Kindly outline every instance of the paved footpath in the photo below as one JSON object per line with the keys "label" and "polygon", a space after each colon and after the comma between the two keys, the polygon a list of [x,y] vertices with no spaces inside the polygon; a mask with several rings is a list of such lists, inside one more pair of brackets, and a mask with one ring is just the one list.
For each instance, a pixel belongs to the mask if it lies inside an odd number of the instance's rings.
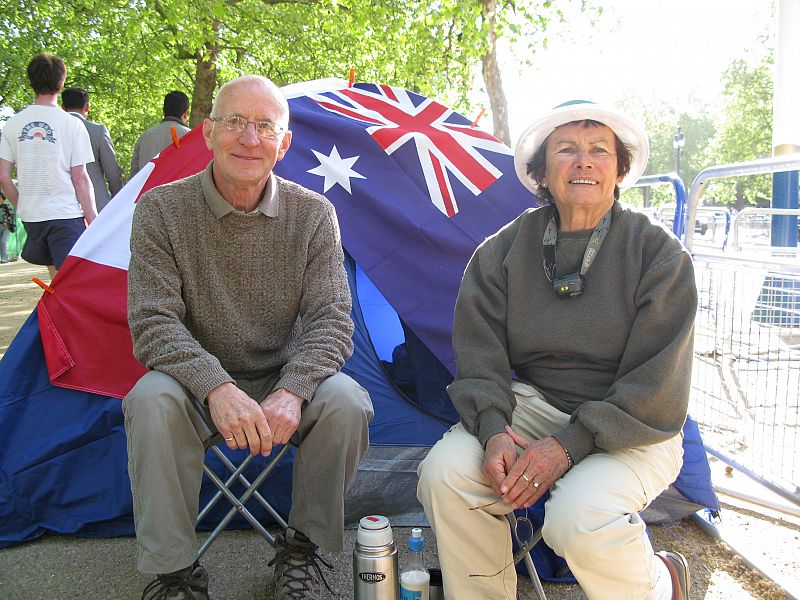
{"label": "paved footpath", "polygon": [[[135,571],[136,548],[134,538],[89,539],[64,536],[48,535],[39,540],[0,550],[0,598],[7,600],[84,600],[90,598],[109,600],[138,600],[143,589],[152,578]],[[202,561],[211,575],[210,592],[214,600],[267,600],[264,591],[272,568],[266,565],[275,554],[269,544],[253,531],[224,532],[214,543]],[[327,578],[338,600],[352,599],[352,551],[355,541],[355,530],[347,530],[345,551],[333,557],[334,572]],[[545,585],[548,600],[575,600],[586,598],[577,585]],[[425,529],[426,545],[426,562],[430,567],[439,564],[435,552],[429,550],[433,540],[430,529]],[[536,598],[528,578],[521,578],[519,588],[521,599]],[[410,532],[410,528],[395,528],[395,539],[403,546]],[[401,556],[401,566],[406,554],[403,549]]]}

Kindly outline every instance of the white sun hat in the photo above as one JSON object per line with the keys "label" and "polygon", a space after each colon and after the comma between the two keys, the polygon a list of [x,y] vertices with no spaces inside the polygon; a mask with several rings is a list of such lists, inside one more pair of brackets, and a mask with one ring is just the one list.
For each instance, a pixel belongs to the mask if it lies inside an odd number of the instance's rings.
{"label": "white sun hat", "polygon": [[614,109],[587,100],[572,100],[559,105],[527,127],[517,143],[514,154],[515,171],[520,180],[527,188],[535,193],[539,191],[538,187],[532,176],[527,173],[527,166],[535,153],[546,139],[557,127],[574,121],[593,120],[608,126],[630,150],[632,157],[629,171],[620,184],[620,189],[628,188],[640,178],[646,167],[649,155],[649,143],[644,128],[634,119]]}

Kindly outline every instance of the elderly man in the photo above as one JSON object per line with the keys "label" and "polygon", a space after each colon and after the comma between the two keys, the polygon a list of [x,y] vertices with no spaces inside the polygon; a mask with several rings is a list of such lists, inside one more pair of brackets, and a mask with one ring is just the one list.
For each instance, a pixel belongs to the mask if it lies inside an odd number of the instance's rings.
{"label": "elderly man", "polygon": [[[57,100],[66,80],[66,67],[62,58],[41,52],[32,59],[27,68],[28,79],[35,93],[35,102],[7,120],[0,143],[0,187],[18,213],[25,226],[27,237],[21,257],[30,263],[47,266],[52,279],[63,263],[72,247],[85,229],[85,223],[91,223],[96,216],[94,193],[86,166],[94,160],[88,133],[81,124],[58,107]],[[18,188],[11,177],[16,166]]]}
{"label": "elderly man", "polygon": [[[197,545],[194,533],[204,454],[203,442],[218,430],[230,446],[266,456],[276,444],[297,443],[293,474],[292,504],[285,536],[279,536],[270,597],[278,599],[322,598],[318,547],[331,552],[343,549],[343,498],[368,447],[368,424],[374,412],[367,392],[339,370],[352,350],[351,304],[335,210],[324,197],[274,175],[271,170],[290,148],[288,104],[275,84],[260,76],[244,76],[222,86],[202,131],[214,159],[202,173],[149,191],[139,201],[134,214],[129,273],[129,319],[136,357],[149,369],[123,401],[141,571],[158,575],[145,591],[146,598],[208,599],[208,574],[195,560]],[[206,429],[191,400],[200,399],[216,430]]]}

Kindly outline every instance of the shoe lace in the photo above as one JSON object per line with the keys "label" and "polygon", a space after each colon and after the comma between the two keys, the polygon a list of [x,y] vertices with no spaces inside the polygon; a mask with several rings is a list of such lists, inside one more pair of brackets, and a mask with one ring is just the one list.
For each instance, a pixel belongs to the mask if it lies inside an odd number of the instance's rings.
{"label": "shoe lace", "polygon": [[282,589],[287,593],[289,598],[301,600],[306,597],[305,592],[313,592],[311,585],[314,580],[314,573],[332,595],[332,589],[325,578],[320,565],[332,571],[334,567],[319,555],[316,546],[311,545],[303,546],[291,545],[279,537],[276,541],[276,555],[267,565],[276,566],[276,570],[280,570],[282,577]]}
{"label": "shoe lace", "polygon": [[171,574],[157,575],[157,578],[148,584],[142,592],[141,600],[162,600],[166,599],[169,592],[179,590],[185,592],[188,600],[200,600],[201,597],[195,595],[195,591],[200,591],[193,587],[185,575],[183,576]]}

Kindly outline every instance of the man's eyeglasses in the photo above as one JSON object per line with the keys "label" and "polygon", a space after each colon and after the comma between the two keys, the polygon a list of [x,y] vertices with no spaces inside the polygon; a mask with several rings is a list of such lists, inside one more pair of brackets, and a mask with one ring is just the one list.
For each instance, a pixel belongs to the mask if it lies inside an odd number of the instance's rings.
{"label": "man's eyeglasses", "polygon": [[254,126],[256,135],[263,139],[278,139],[276,138],[287,130],[285,128],[268,120],[260,121],[250,121],[242,116],[234,115],[229,115],[222,117],[210,117],[211,122],[220,122],[225,130],[241,134],[246,130],[247,127],[251,122]]}
{"label": "man's eyeglasses", "polygon": [[[501,569],[494,573],[487,574],[471,573],[468,577],[494,577],[501,574],[507,569],[517,564],[541,537],[540,533],[535,532],[533,524],[529,518],[527,507],[523,516],[516,516],[513,529],[513,535],[519,547],[517,551],[513,556],[512,561]],[[471,508],[468,510],[478,510],[486,508],[499,502],[499,500],[487,504]]]}

